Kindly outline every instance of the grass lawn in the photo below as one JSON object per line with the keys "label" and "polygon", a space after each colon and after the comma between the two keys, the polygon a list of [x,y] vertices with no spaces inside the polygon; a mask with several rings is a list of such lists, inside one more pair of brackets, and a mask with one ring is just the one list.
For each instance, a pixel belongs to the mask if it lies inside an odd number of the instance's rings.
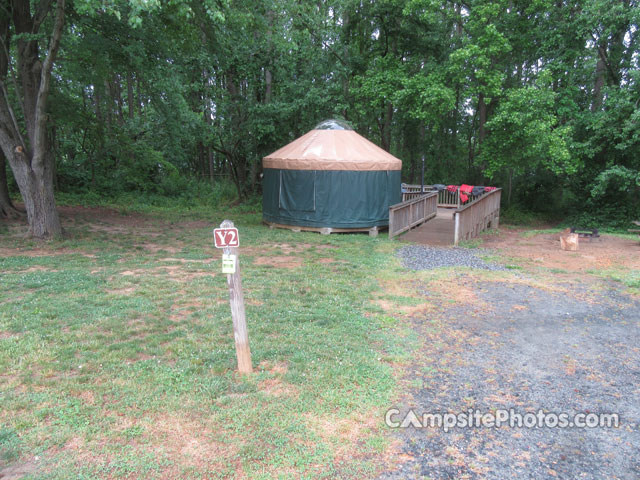
{"label": "grass lawn", "polygon": [[[5,225],[0,242],[0,473],[28,478],[366,478],[374,473],[387,441],[382,427],[384,411],[395,394],[394,368],[406,361],[417,340],[381,306],[386,294],[380,285],[406,275],[391,254],[395,245],[382,236],[374,240],[366,235],[322,235],[269,229],[261,224],[259,213],[237,210],[185,214],[171,210],[141,214],[97,208],[63,207],[62,216],[67,238],[44,244],[24,240],[22,224]],[[211,230],[228,216],[240,229],[240,256],[254,374],[242,377],[235,373],[235,351],[225,275],[221,274],[221,252],[213,248]]]}

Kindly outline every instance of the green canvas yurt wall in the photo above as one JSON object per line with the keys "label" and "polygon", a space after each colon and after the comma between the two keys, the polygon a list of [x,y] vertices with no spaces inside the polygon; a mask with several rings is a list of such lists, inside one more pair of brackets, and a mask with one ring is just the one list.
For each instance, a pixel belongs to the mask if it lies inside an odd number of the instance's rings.
{"label": "green canvas yurt wall", "polygon": [[341,129],[341,125],[334,122],[328,122],[330,129],[324,129],[320,126],[263,159],[263,217],[266,222],[283,226],[343,229],[363,229],[388,225],[388,207],[401,201],[401,161],[351,130]]}

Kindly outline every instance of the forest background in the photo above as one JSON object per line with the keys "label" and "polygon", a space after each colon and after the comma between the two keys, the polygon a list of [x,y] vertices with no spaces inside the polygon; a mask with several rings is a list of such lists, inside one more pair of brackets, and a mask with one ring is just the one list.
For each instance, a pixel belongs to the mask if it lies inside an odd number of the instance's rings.
{"label": "forest background", "polygon": [[240,202],[259,204],[261,158],[331,117],[347,120],[360,133],[403,160],[403,182],[420,183],[421,161],[425,157],[425,183],[497,185],[503,188],[504,216],[514,221],[558,220],[588,227],[627,228],[629,220],[640,220],[640,77],[638,44],[640,12],[636,0],[470,0],[465,2],[424,0],[206,1],[168,0],[1,0],[0,5],[0,217],[24,216],[34,237],[53,237],[61,232],[54,199],[59,203],[176,205],[182,208]]}

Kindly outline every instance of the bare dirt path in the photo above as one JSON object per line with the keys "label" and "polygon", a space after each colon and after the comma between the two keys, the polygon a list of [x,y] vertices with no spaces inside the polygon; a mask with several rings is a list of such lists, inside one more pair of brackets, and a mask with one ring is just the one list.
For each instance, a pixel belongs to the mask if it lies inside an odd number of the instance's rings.
{"label": "bare dirt path", "polygon": [[621,425],[617,428],[453,428],[446,433],[438,428],[411,428],[395,430],[397,441],[392,467],[379,478],[384,479],[426,478],[433,479],[581,478],[588,479],[638,479],[640,473],[640,301],[621,293],[620,284],[592,280],[543,286],[523,280],[515,282],[470,280],[460,280],[473,292],[471,303],[445,304],[437,318],[417,320],[414,326],[418,334],[428,339],[425,350],[407,372],[407,384],[414,386],[397,407],[402,412],[392,418],[400,421],[411,407],[421,420],[422,413],[450,412],[458,413],[476,409],[483,413],[512,408],[518,413],[543,411],[573,415],[577,413],[618,413]]}

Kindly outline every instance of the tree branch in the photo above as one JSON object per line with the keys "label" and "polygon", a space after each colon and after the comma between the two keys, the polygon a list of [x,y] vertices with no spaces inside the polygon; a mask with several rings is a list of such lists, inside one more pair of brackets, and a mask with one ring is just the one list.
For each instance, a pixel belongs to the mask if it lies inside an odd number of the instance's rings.
{"label": "tree branch", "polygon": [[33,156],[32,167],[41,167],[45,157],[46,135],[46,110],[49,91],[52,68],[60,43],[64,21],[64,0],[57,0],[55,21],[48,52],[43,63],[39,88],[37,96],[36,107],[36,126],[34,135]]}
{"label": "tree branch", "polygon": [[26,145],[20,131],[20,128],[16,118],[12,107],[11,106],[7,90],[4,81],[0,80],[0,86],[6,106],[11,118],[13,128],[15,131],[16,140],[18,140],[21,146],[25,149]]}
{"label": "tree branch", "polygon": [[610,62],[606,52],[606,47],[602,45],[594,34],[592,34],[592,38],[594,41],[596,49],[600,58],[601,58],[615,83],[618,85],[620,84],[617,74],[613,69],[613,67]]}
{"label": "tree branch", "polygon": [[35,33],[39,31],[39,27],[46,17],[51,9],[52,0],[41,0],[36,7],[36,11],[33,18],[33,29],[32,33]]}
{"label": "tree branch", "polygon": [[299,12],[298,16],[302,23],[308,30],[309,32],[315,39],[320,41],[324,47],[328,49],[331,54],[336,57],[337,60],[344,66],[348,66],[346,61],[337,53],[335,52],[334,48],[323,39],[318,36],[313,28],[302,16]]}

